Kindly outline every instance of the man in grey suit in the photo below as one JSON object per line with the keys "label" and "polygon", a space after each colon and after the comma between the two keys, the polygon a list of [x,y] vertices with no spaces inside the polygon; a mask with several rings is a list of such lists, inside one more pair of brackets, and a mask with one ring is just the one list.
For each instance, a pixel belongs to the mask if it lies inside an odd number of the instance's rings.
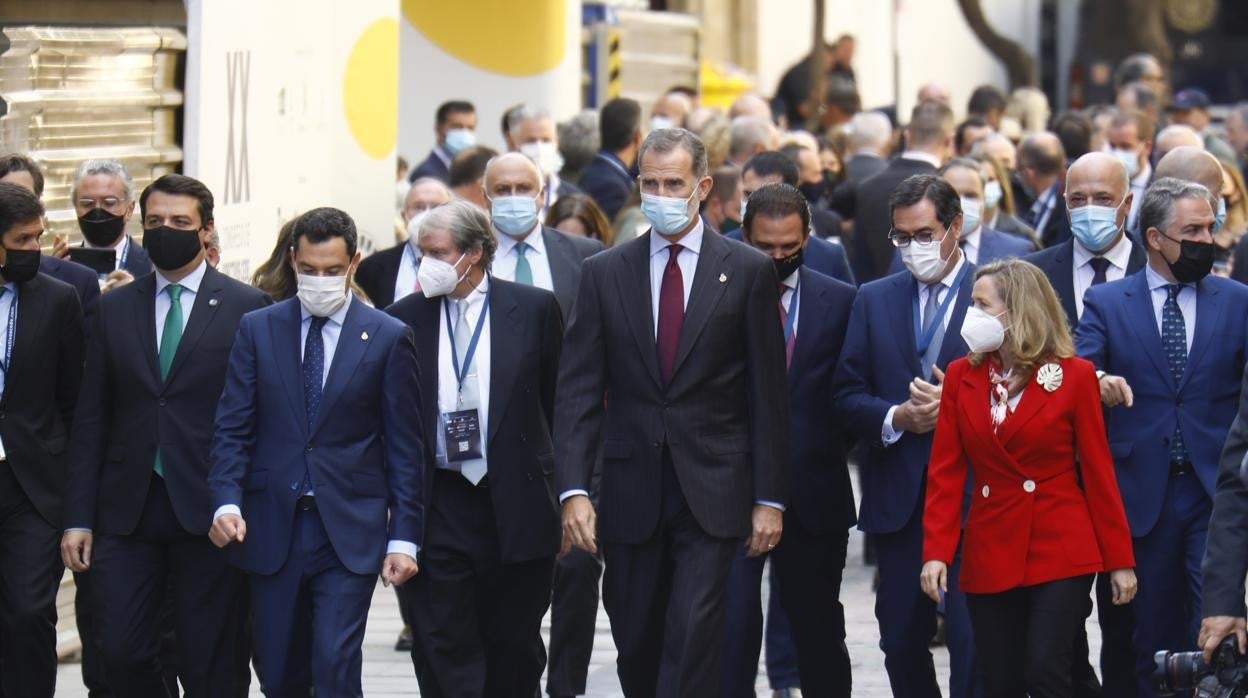
{"label": "man in grey suit", "polygon": [[[618,672],[625,696],[705,696],[719,693],[719,650],[728,570],[739,546],[745,543],[751,555],[763,554],[779,541],[787,489],[789,414],[777,279],[773,263],[759,252],[707,232],[696,210],[711,188],[705,146],[685,129],[652,130],[639,151],[642,208],[653,228],[638,238],[587,260],[564,342],[555,419],[556,483],[563,506],[564,551],[573,546],[595,552],[600,539],[607,562],[603,597],[618,652]],[[601,524],[588,497],[591,473],[602,447]]]}

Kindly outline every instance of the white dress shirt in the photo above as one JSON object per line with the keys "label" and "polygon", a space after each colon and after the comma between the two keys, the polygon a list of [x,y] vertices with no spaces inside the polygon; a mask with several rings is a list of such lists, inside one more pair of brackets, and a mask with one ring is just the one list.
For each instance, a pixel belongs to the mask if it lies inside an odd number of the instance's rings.
{"label": "white dress shirt", "polygon": [[[1096,256],[1081,244],[1077,238],[1073,240],[1073,282],[1077,316],[1082,317],[1084,295],[1091,286],[1096,273],[1089,261]],[[1132,249],[1132,243],[1129,235],[1123,234],[1118,242],[1103,255],[1110,263],[1106,270],[1106,282],[1123,279],[1126,275]]]}
{"label": "white dress shirt", "polygon": [[[465,319],[469,329],[474,331],[483,311],[486,316],[473,358],[473,364],[464,381],[477,381],[479,405],[465,405],[463,409],[478,407],[482,460],[487,460],[487,445],[491,356],[490,348],[491,334],[489,311],[485,306],[486,295],[489,289],[489,275],[467,296],[468,306]],[[457,299],[445,296],[440,321],[438,360],[438,388],[439,426],[436,436],[436,453],[438,467],[447,467],[445,436],[440,415],[462,409],[458,404],[458,384],[452,359],[454,348],[446,322],[446,309],[449,305],[452,331],[458,316]],[[457,470],[471,461],[465,461],[449,469]],[[461,369],[465,357],[460,355]]]}
{"label": "white dress shirt", "polygon": [[[180,304],[182,308],[182,325],[184,330],[188,324],[197,294],[207,268],[207,264],[204,260],[197,268],[177,283],[183,288],[180,297]],[[162,341],[165,321],[173,301],[165,289],[173,284],[164,277],[164,272],[157,269],[156,274],[155,313],[156,347],[158,352]]]}
{"label": "white dress shirt", "polygon": [[907,150],[902,153],[900,157],[905,159],[925,162],[933,166],[933,168],[939,169],[942,164],[940,158],[927,152],[914,150]]}
{"label": "white dress shirt", "polygon": [[[791,310],[794,296],[798,290],[798,285],[800,268],[780,282],[785,288],[780,300],[782,306],[787,316]],[[793,320],[792,328],[794,337],[797,335],[802,309],[800,301],[798,302],[798,315]]]}
{"label": "white dress shirt", "polygon": [[[16,314],[15,305],[18,291],[16,283],[10,281],[3,284],[5,291],[0,297],[0,359],[6,362],[0,372],[0,397],[3,396],[5,383],[10,366],[11,356],[6,356],[9,339],[9,322],[10,312],[14,312],[14,330],[16,326]],[[2,440],[0,440],[0,460],[4,459],[6,455]]]}
{"label": "white dress shirt", "polygon": [[[942,312],[938,304],[945,300],[948,293],[957,293],[958,289],[954,289],[954,282],[963,266],[967,264],[966,257],[962,256],[954,268],[939,281],[940,286],[936,289],[937,297],[937,311]],[[882,427],[881,435],[883,444],[887,446],[894,444],[899,440],[904,432],[895,430],[893,426],[893,417],[900,405],[893,405],[886,414]],[[930,286],[919,281],[918,286],[920,317],[920,327],[925,326],[927,318],[922,315],[926,310]],[[947,323],[956,303],[956,300],[943,309],[943,314],[935,321],[939,326],[934,336],[942,336],[947,330]]]}
{"label": "white dress shirt", "polygon": [[[1171,283],[1154,270],[1151,265],[1146,265],[1145,271],[1159,336],[1165,336],[1162,329],[1163,317],[1163,307],[1168,298],[1167,286]],[[1183,317],[1186,336],[1187,352],[1191,352],[1196,322],[1197,304],[1197,292],[1195,284],[1184,284],[1178,295],[1177,302]]]}
{"label": "white dress shirt", "polygon": [[519,256],[517,242],[523,242],[530,246],[524,255],[530,266],[533,285],[538,288],[553,292],[553,279],[551,274],[549,258],[545,246],[542,226],[539,222],[519,240],[514,238],[495,229],[495,236],[498,242],[498,247],[491,271],[498,278],[508,281],[515,281],[515,271]]}
{"label": "white dress shirt", "polygon": [[[687,308],[693,283],[705,229],[701,217],[698,216],[694,228],[676,243],[683,246],[676,259],[682,275],[684,308]],[[662,235],[652,232],[650,238],[650,274],[653,326],[657,338],[660,298],[664,272],[670,256],[668,249],[671,244]]]}
{"label": "white dress shirt", "polygon": [[1130,230],[1135,230],[1138,220],[1138,216],[1145,192],[1151,181],[1153,169],[1151,163],[1146,160],[1140,171],[1130,182],[1130,191],[1134,194],[1126,222],[1126,227]]}
{"label": "white dress shirt", "polygon": [[959,244],[967,261],[973,264],[979,264],[979,243],[982,237],[983,224],[982,224],[969,234],[964,234],[959,242]]}
{"label": "white dress shirt", "polygon": [[414,292],[418,277],[419,259],[415,241],[413,240],[406,243],[396,275],[394,294],[394,303]]}

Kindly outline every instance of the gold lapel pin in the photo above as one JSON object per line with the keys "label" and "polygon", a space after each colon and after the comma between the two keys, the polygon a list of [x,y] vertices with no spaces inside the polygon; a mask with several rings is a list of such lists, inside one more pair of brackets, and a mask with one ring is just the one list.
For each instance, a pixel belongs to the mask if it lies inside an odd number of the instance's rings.
{"label": "gold lapel pin", "polygon": [[361,339],[364,340],[368,340],[369,336],[367,332],[363,332],[361,335]]}
{"label": "gold lapel pin", "polygon": [[724,283],[726,282],[728,278],[726,274],[721,273],[719,277],[719,281],[720,283]]}

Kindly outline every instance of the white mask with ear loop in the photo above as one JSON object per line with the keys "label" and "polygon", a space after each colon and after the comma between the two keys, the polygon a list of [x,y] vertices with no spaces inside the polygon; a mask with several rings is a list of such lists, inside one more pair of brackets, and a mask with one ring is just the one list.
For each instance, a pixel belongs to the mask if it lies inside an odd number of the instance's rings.
{"label": "white mask with ear loop", "polygon": [[1005,311],[995,316],[989,314],[976,306],[970,306],[967,310],[960,334],[967,345],[970,352],[982,354],[997,351],[1002,346],[1006,329],[999,320]]}
{"label": "white mask with ear loop", "polygon": [[422,293],[428,298],[444,296],[452,292],[464,278],[466,278],[470,270],[466,270],[461,276],[457,271],[455,266],[465,258],[466,252],[459,257],[454,264],[448,263],[436,258],[426,256],[422,260],[418,269],[417,277]]}

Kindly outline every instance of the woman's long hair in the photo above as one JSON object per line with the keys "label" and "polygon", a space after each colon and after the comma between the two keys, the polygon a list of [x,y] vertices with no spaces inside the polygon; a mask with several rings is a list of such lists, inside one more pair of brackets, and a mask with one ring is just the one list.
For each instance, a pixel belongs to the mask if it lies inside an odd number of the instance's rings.
{"label": "woman's long hair", "polygon": [[292,246],[294,224],[298,219],[297,215],[284,224],[279,231],[275,245],[270,257],[253,272],[251,284],[271,297],[275,303],[294,297],[297,292],[297,279],[290,262],[289,252]]}
{"label": "woman's long hair", "polygon": [[[979,268],[976,273],[976,281],[986,277],[991,278],[1009,316],[1003,347],[1014,357],[1014,369],[1020,376],[1029,376],[1037,366],[1052,360],[1068,358],[1074,355],[1074,345],[1060,301],[1044,273],[1031,263],[1018,259],[1009,259],[994,262]],[[979,366],[986,356],[981,353],[970,353],[967,358],[972,365]]]}

